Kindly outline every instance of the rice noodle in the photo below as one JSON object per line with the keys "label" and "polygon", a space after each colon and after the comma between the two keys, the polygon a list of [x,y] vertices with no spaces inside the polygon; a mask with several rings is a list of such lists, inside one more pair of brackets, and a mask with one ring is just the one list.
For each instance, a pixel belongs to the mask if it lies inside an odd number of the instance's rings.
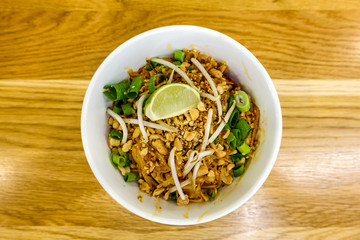
{"label": "rice noodle", "polygon": [[226,114],[224,118],[224,122],[223,120],[216,130],[212,136],[210,137],[208,142],[211,143],[216,139],[221,132],[225,125],[229,119],[234,109],[236,104],[235,105],[235,100],[234,100],[232,105]]}
{"label": "rice noodle", "polygon": [[175,67],[172,71],[168,81],[167,84],[171,83],[172,82],[175,70],[176,68],[177,70],[178,66],[175,66]]}
{"label": "rice noodle", "polygon": [[[207,80],[209,83],[215,97],[218,97],[219,95],[215,84],[211,77],[206,70],[199,61],[195,58],[191,58],[191,60],[201,72]],[[217,98],[216,101],[218,111],[219,121],[220,121],[222,114],[222,108],[220,98]]]}
{"label": "rice noodle", "polygon": [[108,107],[107,112],[110,116],[111,116],[116,120],[117,120],[120,125],[121,125],[123,133],[123,137],[121,142],[122,144],[126,143],[128,135],[128,132],[127,127],[123,119],[117,114],[110,109]]}
{"label": "rice noodle", "polygon": [[[143,121],[144,126],[149,127],[156,129],[158,129],[170,132],[175,132],[178,130],[174,128],[170,126],[168,126],[172,128],[165,127],[167,126],[163,126],[160,124],[158,124],[146,121]],[[131,124],[135,124],[139,125],[139,120],[137,119],[124,119],[124,122],[127,123]]]}
{"label": "rice noodle", "polygon": [[145,143],[148,142],[148,137],[146,131],[144,127],[143,116],[143,103],[145,100],[149,95],[150,94],[144,94],[146,95],[142,95],[137,102],[137,112],[139,124],[140,130],[145,141]]}
{"label": "rice noodle", "polygon": [[213,95],[201,92],[194,84],[192,80],[186,75],[187,74],[175,65],[170,62],[167,61],[159,58],[151,58],[150,61],[165,65],[177,72],[186,82],[200,94],[200,96],[208,98],[213,101],[216,101],[216,97],[213,96]]}
{"label": "rice noodle", "polygon": [[176,189],[178,192],[182,200],[185,200],[185,196],[183,192],[177,176],[176,168],[175,163],[175,153],[176,147],[174,147],[171,151],[169,156],[169,160],[171,169],[172,176],[175,184]]}
{"label": "rice noodle", "polygon": [[[183,188],[185,186],[186,186],[191,183],[191,180],[190,179],[186,179],[186,180],[180,183],[180,187]],[[177,189],[175,185],[174,187],[170,188],[169,191],[171,193],[176,191]]]}

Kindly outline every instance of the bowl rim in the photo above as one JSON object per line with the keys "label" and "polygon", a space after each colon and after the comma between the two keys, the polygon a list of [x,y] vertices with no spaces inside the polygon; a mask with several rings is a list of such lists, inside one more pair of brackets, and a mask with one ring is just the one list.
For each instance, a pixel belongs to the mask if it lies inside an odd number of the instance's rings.
{"label": "bowl rim", "polygon": [[[169,225],[193,225],[212,221],[222,217],[234,211],[249,200],[260,188],[264,183],[269,175],[276,161],[280,148],[282,133],[282,116],[281,107],[278,95],[274,85],[269,75],[263,66],[253,54],[241,44],[232,38],[220,32],[208,28],[191,25],[170,25],[149,30],[139,34],[125,41],[111,52],[100,65],[91,79],[86,91],[82,106],[81,117],[81,134],[82,142],[86,158],[91,169],[97,180],[107,193],[119,204],[131,212],[141,217],[151,221]],[[101,177],[100,171],[95,167],[93,158],[88,145],[88,133],[85,131],[87,123],[85,119],[90,99],[90,95],[94,88],[96,77],[102,72],[106,65],[114,59],[118,52],[125,48],[129,45],[143,38],[151,35],[169,31],[185,31],[191,31],[195,30],[202,33],[219,36],[225,41],[236,47],[247,56],[261,73],[267,83],[270,90],[270,96],[271,100],[275,105],[275,110],[274,114],[276,119],[276,125],[277,129],[274,134],[274,147],[268,161],[268,166],[257,179],[255,183],[243,197],[241,201],[237,201],[220,211],[215,217],[207,218],[200,222],[196,221],[192,222],[188,219],[184,220],[169,218],[159,216],[154,219],[150,217],[143,211],[134,207],[125,201],[120,201],[115,196],[115,194]]]}

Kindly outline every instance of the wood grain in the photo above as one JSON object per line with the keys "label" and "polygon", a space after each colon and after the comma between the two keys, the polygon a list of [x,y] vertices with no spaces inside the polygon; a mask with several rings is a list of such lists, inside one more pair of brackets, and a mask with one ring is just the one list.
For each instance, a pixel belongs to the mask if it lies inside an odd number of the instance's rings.
{"label": "wood grain", "polygon": [[[359,112],[360,94],[360,80],[304,80],[298,81],[274,80],[281,101],[284,121],[284,129],[281,149],[275,166],[267,181],[257,194],[242,207],[236,211],[216,221],[196,226],[185,227],[167,226],[150,222],[134,215],[117,204],[99,185],[88,166],[82,149],[79,131],[81,102],[89,80],[1,80],[0,85],[1,98],[0,131],[1,138],[0,143],[0,186],[2,190],[0,194],[0,235],[7,239],[51,239],[55,238],[68,239],[113,239],[120,236],[124,239],[157,239],[165,235],[169,238],[186,239],[195,237],[201,239],[240,239],[244,237],[256,239],[273,238],[356,239],[359,233],[360,193],[358,186],[360,179],[360,116]],[[181,229],[182,237],[177,235]]]}
{"label": "wood grain", "polygon": [[0,16],[0,70],[2,78],[9,79],[17,78],[22,79],[90,79],[97,68],[109,53],[126,40],[144,31],[166,25],[183,24],[198,25],[215,29],[232,37],[249,49],[262,63],[269,72],[270,76],[277,79],[328,79],[359,78],[360,74],[360,22],[359,18],[360,10],[328,11],[241,11],[230,14],[225,11],[192,11],[188,12],[174,11],[163,12],[157,11],[53,11],[3,11]]}
{"label": "wood grain", "polygon": [[[44,0],[31,0],[27,1],[17,0],[3,0],[1,4],[2,9],[7,10],[64,10],[71,11],[75,10],[88,11],[96,10],[107,11],[122,11],[137,10],[153,11],[155,9],[175,11],[181,10],[196,11],[212,11],[216,10],[225,11],[258,10],[349,10],[360,9],[360,3],[356,0],[331,0],[333,1],[323,0],[314,1],[310,0],[297,1],[285,0],[275,0],[271,1],[267,0],[257,0],[253,1],[243,0],[225,0],[221,1],[213,0],[208,0],[205,5],[203,0],[194,0],[190,2],[184,2],[181,4],[177,1],[167,1],[149,0],[145,1],[137,0],[108,0],[98,1],[94,0],[82,1],[73,1],[69,0],[59,1],[52,0],[48,1]],[[164,13],[167,11],[161,11]]]}
{"label": "wood grain", "polygon": [[[87,1],[1,0],[0,5],[0,234],[1,239],[360,239],[360,65],[360,2],[355,0],[319,1],[302,0],[208,1],[142,1],[91,0]],[[281,148],[276,164],[266,182],[254,197],[234,212],[216,221],[194,226],[168,226],[144,220],[123,208],[112,199],[98,183],[87,163],[81,144],[80,127],[81,105],[88,83],[98,66],[109,53],[124,41],[146,30],[171,24],[192,24],[211,28],[227,34],[243,44],[260,60],[272,77],[280,98],[283,116],[283,134]]]}

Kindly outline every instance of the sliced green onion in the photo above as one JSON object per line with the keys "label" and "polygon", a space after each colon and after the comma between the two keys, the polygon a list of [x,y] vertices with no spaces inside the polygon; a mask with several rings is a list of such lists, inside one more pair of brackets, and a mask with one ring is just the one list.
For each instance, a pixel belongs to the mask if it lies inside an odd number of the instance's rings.
{"label": "sliced green onion", "polygon": [[163,71],[162,70],[164,67],[166,71],[167,69],[168,71],[168,66],[162,65],[159,67],[159,70]]}
{"label": "sliced green onion", "polygon": [[251,130],[252,129],[248,123],[245,119],[240,119],[236,125],[236,127],[235,128],[240,130],[241,133],[240,138],[242,141],[246,139],[249,134]]}
{"label": "sliced green onion", "polygon": [[[154,68],[159,65],[159,63],[152,61],[150,61],[152,65]],[[153,57],[158,59],[160,57]]]}
{"label": "sliced green onion", "polygon": [[148,72],[149,71],[153,70],[153,67],[151,63],[146,63],[145,68]]}
{"label": "sliced green onion", "polygon": [[121,167],[125,167],[130,166],[130,162],[129,157],[127,153],[122,151],[121,149],[117,150],[116,150],[111,153],[110,158],[112,164],[116,169],[119,165]]}
{"label": "sliced green onion", "polygon": [[242,154],[238,152],[236,154],[230,155],[230,157],[233,162],[237,162],[241,160],[242,156]]}
{"label": "sliced green onion", "polygon": [[131,115],[135,113],[135,110],[132,108],[131,103],[124,103],[126,104],[122,104],[121,107],[123,112],[125,116]]}
{"label": "sliced green onion", "polygon": [[233,103],[234,99],[236,102],[235,97],[234,95],[230,95],[228,101],[228,108],[230,108]]}
{"label": "sliced green onion", "polygon": [[120,154],[120,158],[119,161],[118,166],[122,167],[126,167],[130,166],[130,160],[128,155],[129,154],[125,152],[120,149],[119,150]]}
{"label": "sliced green onion", "polygon": [[233,162],[237,162],[242,161],[240,160],[248,155],[246,154],[244,155],[238,152],[236,154],[230,155],[230,159],[231,158]]}
{"label": "sliced green onion", "polygon": [[122,109],[116,106],[114,106],[113,111],[114,112],[117,114],[120,114],[121,110]]}
{"label": "sliced green onion", "polygon": [[250,101],[248,96],[246,92],[239,90],[241,91],[237,91],[236,95],[235,93],[236,107],[237,107],[239,111],[243,112],[247,112],[250,108]]}
{"label": "sliced green onion", "polygon": [[236,135],[235,137],[234,133],[230,132],[229,136],[226,139],[227,144],[229,145],[231,149],[236,149],[237,142]]}
{"label": "sliced green onion", "polygon": [[243,174],[245,171],[245,166],[244,164],[240,164],[236,166],[233,168],[233,171],[234,177],[238,177],[242,175],[243,175]]}
{"label": "sliced green onion", "polygon": [[133,182],[139,180],[139,174],[137,173],[128,172],[130,173],[126,173],[124,177],[125,182]]}
{"label": "sliced green onion", "polygon": [[177,66],[181,65],[183,63],[179,61],[174,61],[173,64]]}
{"label": "sliced green onion", "polygon": [[155,81],[157,77],[160,77],[161,80],[165,80],[166,79],[166,75],[162,74],[157,74],[153,76],[149,79],[148,88],[150,93],[153,93],[155,90]]}
{"label": "sliced green onion", "polygon": [[117,156],[116,152],[118,151],[113,151],[110,156],[110,161],[112,165],[116,168],[117,168],[118,160],[118,158],[113,156]]}
{"label": "sliced green onion", "polygon": [[169,194],[169,199],[176,200],[177,200],[177,198],[176,191],[172,192]]}
{"label": "sliced green onion", "polygon": [[215,191],[213,189],[209,188],[205,190],[205,193],[211,200],[215,198]]}
{"label": "sliced green onion", "polygon": [[249,147],[244,141],[238,148],[237,146],[237,150],[243,154],[247,154],[250,153],[251,149],[250,145]]}
{"label": "sliced green onion", "polygon": [[230,129],[230,127],[228,123],[226,123],[222,131],[224,131],[228,129]]}
{"label": "sliced green onion", "polygon": [[119,132],[115,130],[112,130],[109,134],[110,137],[116,140],[122,140],[123,135]]}
{"label": "sliced green onion", "polygon": [[142,85],[143,79],[142,77],[137,77],[132,80],[131,84],[127,93],[127,97],[131,99],[135,99],[138,95],[139,92]]}
{"label": "sliced green onion", "polygon": [[176,50],[174,53],[174,59],[178,61],[183,62],[185,58],[185,53],[181,50]]}
{"label": "sliced green onion", "polygon": [[112,101],[117,101],[121,100],[126,99],[126,97],[125,93],[128,89],[129,87],[129,83],[125,80],[117,84],[113,84],[105,85],[103,89],[105,90],[103,93],[106,97]]}
{"label": "sliced green onion", "polygon": [[238,110],[234,110],[231,115],[228,121],[228,123],[230,127],[230,128],[234,128],[238,122],[240,113],[239,112]]}

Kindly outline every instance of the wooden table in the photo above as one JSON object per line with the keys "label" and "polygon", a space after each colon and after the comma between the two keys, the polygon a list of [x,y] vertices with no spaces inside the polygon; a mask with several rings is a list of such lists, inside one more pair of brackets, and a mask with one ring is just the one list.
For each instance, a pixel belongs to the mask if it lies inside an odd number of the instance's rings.
{"label": "wooden table", "polygon": [[[160,4],[155,1],[104,0],[100,1],[2,0],[0,6],[0,239],[157,239],[161,238],[182,239],[360,239],[360,17],[360,0],[317,1],[263,0],[250,1],[169,1]],[[172,24],[192,24],[211,28],[229,35],[247,47],[263,64],[274,81],[282,106],[284,127],[281,149],[276,163],[267,181],[255,196],[236,211],[216,221],[194,226],[168,226],[151,222],[138,217],[117,204],[98,183],[89,167],[83,151],[80,134],[80,115],[83,97],[93,73],[108,54],[124,41],[146,30]]]}

